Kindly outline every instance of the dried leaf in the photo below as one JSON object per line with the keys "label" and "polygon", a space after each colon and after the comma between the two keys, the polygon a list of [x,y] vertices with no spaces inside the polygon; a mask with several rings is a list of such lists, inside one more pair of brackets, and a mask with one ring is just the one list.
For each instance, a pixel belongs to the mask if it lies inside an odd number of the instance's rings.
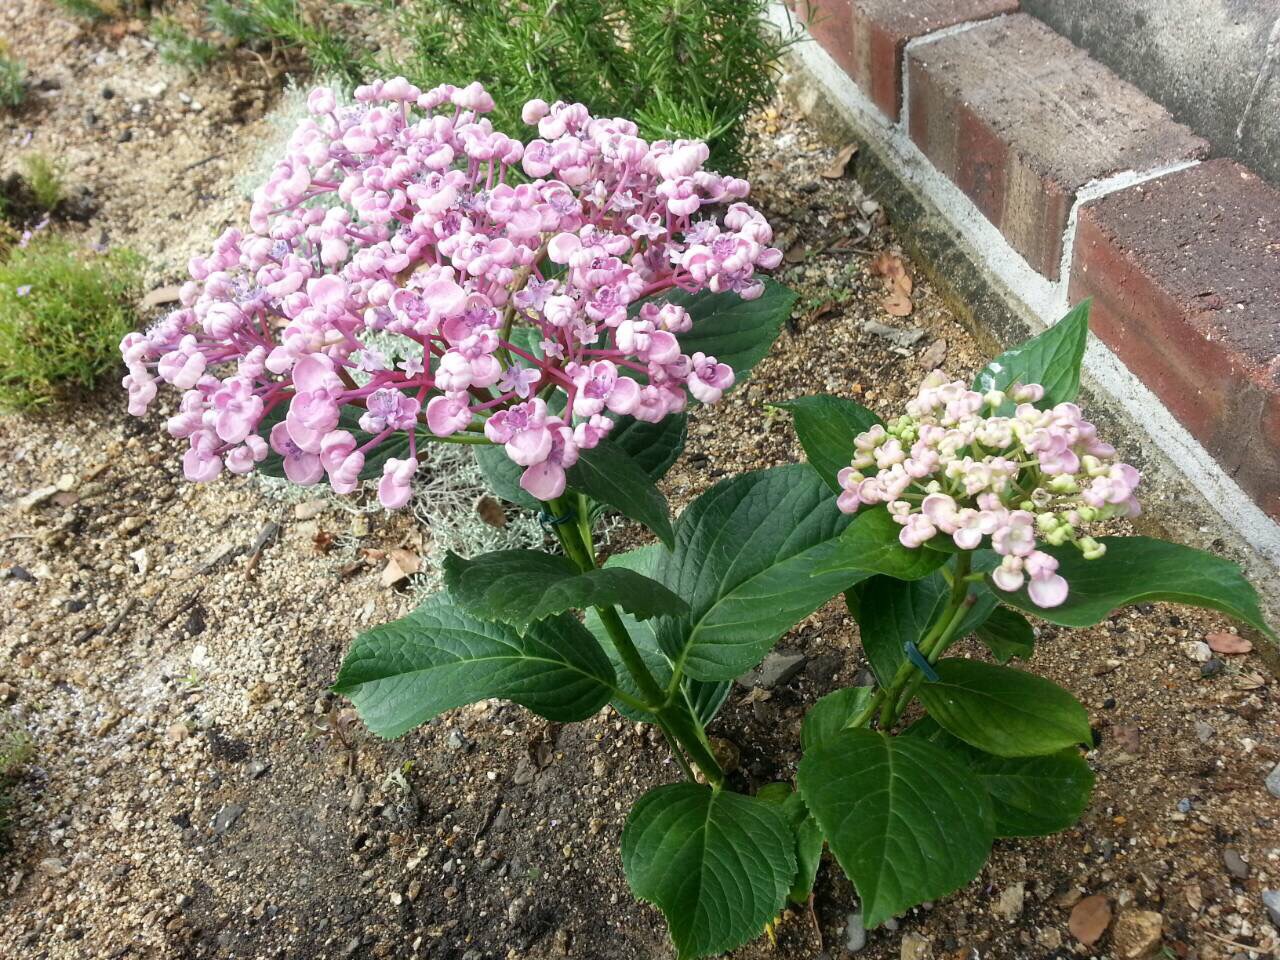
{"label": "dried leaf", "polygon": [[849,163],[859,150],[859,145],[855,143],[849,143],[842,148],[828,166],[821,171],[823,178],[835,180],[845,176]]}
{"label": "dried leaf", "polygon": [[1088,947],[1097,942],[1110,925],[1112,917],[1112,909],[1109,899],[1102,895],[1093,895],[1082,900],[1072,909],[1068,925],[1071,935]]}
{"label": "dried leaf", "polygon": [[1253,648],[1252,643],[1247,639],[1235,634],[1227,632],[1219,632],[1208,635],[1207,640],[1209,646],[1215,652],[1225,654],[1248,654]]}
{"label": "dried leaf", "polygon": [[1199,911],[1203,904],[1202,890],[1199,884],[1190,884],[1184,890],[1185,897],[1189,906],[1195,911]]}
{"label": "dried leaf", "polygon": [[838,305],[834,300],[826,300],[814,308],[806,317],[806,322],[818,320],[837,311]]}
{"label": "dried leaf", "polygon": [[920,361],[926,370],[931,371],[942,365],[946,358],[947,352],[947,341],[941,338],[934,341],[921,355]]}
{"label": "dried leaf", "polygon": [[805,244],[801,241],[797,241],[788,247],[784,253],[784,259],[787,263],[794,264],[802,262],[808,256],[808,250]]}
{"label": "dried leaf", "polygon": [[899,289],[894,288],[881,304],[886,312],[895,317],[907,317],[913,312],[913,305],[909,296]]}
{"label": "dried leaf", "polygon": [[505,510],[496,498],[486,494],[479,497],[475,505],[476,513],[484,523],[492,527],[500,529],[504,528],[508,522]]}

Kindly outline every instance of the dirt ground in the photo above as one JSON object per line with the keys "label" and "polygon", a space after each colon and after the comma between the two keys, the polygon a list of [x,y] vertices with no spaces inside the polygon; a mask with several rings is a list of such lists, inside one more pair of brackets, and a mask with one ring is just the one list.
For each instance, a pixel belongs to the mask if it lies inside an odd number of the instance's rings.
{"label": "dirt ground", "polygon": [[[376,741],[326,689],[355,633],[410,610],[413,593],[382,586],[381,552],[427,537],[406,513],[355,518],[333,502],[284,502],[251,480],[191,486],[181,478],[178,445],[162,434],[163,412],[142,423],[126,416],[123,394],[109,387],[71,408],[0,420],[0,702],[32,735],[36,753],[18,787],[11,848],[0,860],[0,958],[199,957],[645,960],[672,956],[658,913],[631,899],[616,850],[626,810],[645,789],[679,777],[659,739],[607,710],[582,725],[551,725],[510,704],[491,702],[457,710],[394,743]],[[776,933],[735,953],[741,960],[841,958],[979,958],[1130,957],[1124,933],[1144,910],[1163,915],[1162,956],[1211,960],[1273,956],[1278,938],[1259,895],[1280,886],[1280,802],[1263,785],[1280,756],[1280,700],[1256,654],[1198,662],[1194,642],[1231,627],[1223,618],[1157,604],[1130,610],[1089,631],[1042,628],[1035,667],[1079,695],[1095,720],[1097,795],[1079,826],[1053,838],[998,842],[991,863],[969,888],[859,939],[854,891],[828,860],[820,872],[813,912],[789,911]],[[0,114],[0,174],[28,148],[59,156],[97,202],[87,239],[131,245],[151,258],[154,286],[178,281],[184,260],[248,213],[238,179],[276,133],[266,117],[281,83],[245,69],[190,77],[159,63],[139,24],[86,27],[47,2],[10,0],[0,12],[0,32],[31,69],[37,94],[19,114]],[[748,383],[715,408],[694,413],[687,451],[666,482],[676,510],[723,475],[800,458],[788,421],[767,404],[813,391],[849,394],[881,412],[895,411],[931,364],[965,376],[981,363],[969,336],[925,281],[916,283],[909,317],[888,315],[870,257],[895,245],[891,214],[830,166],[836,153],[798,119],[770,110],[757,119],[751,160],[755,199],[779,228],[789,255],[780,277],[803,294],[790,327]],[[764,690],[737,686],[712,732],[740,749],[739,787],[794,776],[802,714],[821,695],[854,681],[864,666],[852,618],[833,602],[779,644],[805,658],[797,674]],[[1091,949],[1068,932],[1072,906],[1090,894],[1109,896],[1117,918]],[[356,541],[364,553],[324,549],[332,536]]]}

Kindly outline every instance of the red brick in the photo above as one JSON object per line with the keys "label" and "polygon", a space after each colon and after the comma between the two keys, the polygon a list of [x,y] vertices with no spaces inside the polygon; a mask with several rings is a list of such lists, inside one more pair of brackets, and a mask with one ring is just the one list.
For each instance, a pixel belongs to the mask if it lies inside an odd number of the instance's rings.
{"label": "red brick", "polygon": [[907,57],[910,136],[935,166],[957,184],[1035,269],[1050,279],[1059,278],[1063,232],[1077,193],[1087,182],[1127,170],[1147,170],[1208,154],[1208,143],[1171,118],[1167,111],[1040,22],[1024,14],[1015,14],[912,48]]}
{"label": "red brick", "polygon": [[1234,161],[1221,158],[1141,184],[1081,206],[1068,291],[1073,302],[1093,297],[1092,328],[1269,515],[1280,518],[1280,192]]}
{"label": "red brick", "polygon": [[944,28],[1014,12],[1018,9],[1019,0],[814,0],[806,5],[805,0],[793,0],[792,5],[807,21],[810,32],[846,73],[851,77],[886,116],[895,121],[900,117],[904,48],[909,41]]}

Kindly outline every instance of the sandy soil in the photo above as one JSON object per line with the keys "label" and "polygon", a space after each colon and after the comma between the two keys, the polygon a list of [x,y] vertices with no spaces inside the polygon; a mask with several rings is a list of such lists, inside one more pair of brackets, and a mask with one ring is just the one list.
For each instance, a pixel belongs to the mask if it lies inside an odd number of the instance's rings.
{"label": "sandy soil", "polygon": [[[496,701],[458,710],[393,744],[376,741],[326,689],[354,633],[411,609],[413,594],[381,585],[384,551],[424,541],[408,514],[355,517],[332,501],[289,503],[252,481],[188,486],[158,416],[142,423],[126,417],[122,396],[109,388],[70,409],[0,421],[0,702],[34,737],[36,754],[18,787],[11,849],[0,861],[0,958],[211,957],[649,958],[671,956],[658,914],[630,898],[616,851],[626,809],[646,788],[678,777],[659,740],[607,710],[585,724],[560,727]],[[1275,684],[1254,655],[1229,657],[1205,671],[1184,646],[1230,626],[1221,618],[1157,604],[1130,610],[1089,631],[1042,629],[1035,667],[1076,692],[1095,718],[1097,797],[1080,825],[1054,838],[999,843],[990,865],[968,889],[869,934],[857,957],[972,958],[1125,957],[1112,932],[1088,949],[1068,933],[1070,908],[1086,894],[1111,897],[1121,929],[1139,909],[1162,914],[1166,957],[1268,957],[1277,943],[1259,892],[1280,886],[1280,803],[1262,784],[1280,756]],[[192,79],[158,63],[141,25],[84,28],[48,3],[18,0],[0,11],[0,32],[28,63],[41,90],[18,116],[0,114],[4,166],[31,147],[61,156],[98,202],[88,238],[132,245],[152,258],[155,285],[177,281],[183,261],[246,212],[237,180],[274,132],[264,115],[276,94],[259,73],[222,71]],[[852,395],[881,412],[893,411],[934,361],[960,376],[979,366],[971,338],[924,281],[915,286],[910,317],[889,317],[869,256],[894,246],[893,227],[853,179],[822,176],[836,152],[797,120],[769,111],[757,121],[751,173],[758,199],[790,249],[782,278],[803,293],[791,325],[749,383],[716,408],[695,413],[687,451],[666,484],[677,510],[722,475],[800,458],[788,421],[767,404],[819,390]],[[736,687],[713,731],[740,749],[740,787],[794,775],[802,714],[817,697],[852,681],[864,666],[851,617],[834,602],[811,617],[779,645],[806,657],[798,675],[765,691]],[[738,951],[739,958],[849,956],[854,892],[828,861],[820,872],[814,914],[787,913],[776,935]],[[34,504],[28,494],[48,486],[59,488]]]}

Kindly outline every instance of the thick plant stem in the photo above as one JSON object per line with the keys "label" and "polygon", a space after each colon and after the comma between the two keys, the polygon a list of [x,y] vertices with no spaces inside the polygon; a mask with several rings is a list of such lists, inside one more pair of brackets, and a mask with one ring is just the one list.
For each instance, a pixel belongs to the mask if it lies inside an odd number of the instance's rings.
{"label": "thick plant stem", "polygon": [[658,722],[665,729],[669,729],[671,733],[713,787],[718,788],[723,784],[724,775],[719,763],[709,745],[699,722],[680,700],[665,707],[657,713]]}
{"label": "thick plant stem", "polygon": [[662,708],[665,698],[665,693],[648,669],[614,606],[595,608],[620,658],[635,681],[643,699],[651,711],[656,711]]}
{"label": "thick plant stem", "polygon": [[[956,565],[950,576],[951,592],[947,606],[920,640],[917,648],[930,663],[934,663],[954,638],[954,634],[974,600],[968,593],[968,578],[972,554],[966,551],[957,555]],[[879,726],[887,731],[902,713],[924,676],[908,659],[899,666],[889,684],[880,688],[863,709],[845,724],[845,730],[864,726],[879,713]]]}
{"label": "thick plant stem", "polygon": [[[614,606],[602,606],[595,609],[623,664],[635,682],[646,711],[652,714],[673,748],[673,753],[688,777],[692,778],[685,755],[698,767],[713,786],[718,787],[723,783],[724,775],[706,740],[700,724],[683,701],[662,688],[649,670]],[[553,530],[571,561],[584,573],[596,566],[593,546],[590,541],[589,526],[583,515],[587,508],[585,498],[578,496],[572,508],[564,497],[546,503],[554,518],[566,517],[571,509],[577,513],[576,519],[553,524]]]}

